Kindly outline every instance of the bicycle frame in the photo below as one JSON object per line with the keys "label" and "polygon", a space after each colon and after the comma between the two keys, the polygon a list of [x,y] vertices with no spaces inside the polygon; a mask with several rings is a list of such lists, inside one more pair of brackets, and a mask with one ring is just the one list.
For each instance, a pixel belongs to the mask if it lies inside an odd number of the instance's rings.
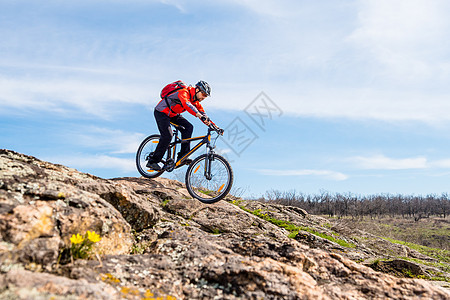
{"label": "bicycle frame", "polygon": [[[177,168],[179,166],[192,154],[196,151],[202,146],[206,144],[208,150],[209,148],[209,153],[213,152],[214,147],[211,146],[211,131],[214,131],[209,127],[207,135],[192,138],[184,139],[180,139],[178,135],[179,130],[178,127],[171,123],[175,128],[174,132],[175,140],[170,143],[167,152],[167,160],[172,159],[175,163],[176,146],[178,144],[187,143],[193,141],[201,141],[195,145],[186,155],[176,162],[173,168]],[[207,178],[211,176],[210,173],[210,169],[208,165],[205,169]],[[166,170],[169,171],[171,170]]]}

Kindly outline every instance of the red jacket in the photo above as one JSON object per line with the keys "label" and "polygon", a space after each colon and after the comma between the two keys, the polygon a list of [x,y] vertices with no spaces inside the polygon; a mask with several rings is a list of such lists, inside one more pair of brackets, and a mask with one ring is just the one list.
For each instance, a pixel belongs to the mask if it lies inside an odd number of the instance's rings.
{"label": "red jacket", "polygon": [[205,112],[199,101],[194,101],[195,91],[195,87],[187,87],[167,96],[167,102],[164,98],[158,103],[155,109],[166,114],[170,117],[173,117],[186,111],[190,113],[195,116],[199,111],[201,114],[205,114]]}

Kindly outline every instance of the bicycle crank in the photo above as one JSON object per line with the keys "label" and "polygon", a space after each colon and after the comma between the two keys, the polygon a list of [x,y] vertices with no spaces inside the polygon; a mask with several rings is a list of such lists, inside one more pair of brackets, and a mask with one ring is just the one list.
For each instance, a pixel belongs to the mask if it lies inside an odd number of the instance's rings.
{"label": "bicycle crank", "polygon": [[164,170],[168,172],[172,172],[175,168],[175,163],[173,159],[168,159],[170,160],[167,160],[164,166]]}

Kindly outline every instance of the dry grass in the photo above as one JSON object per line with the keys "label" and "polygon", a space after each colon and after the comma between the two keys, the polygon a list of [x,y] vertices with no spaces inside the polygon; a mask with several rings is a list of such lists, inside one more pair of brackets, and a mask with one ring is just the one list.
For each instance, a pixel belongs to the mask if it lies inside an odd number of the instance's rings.
{"label": "dry grass", "polygon": [[450,217],[444,218],[433,217],[421,219],[418,221],[414,221],[414,219],[397,217],[385,217],[378,219],[374,219],[366,218],[362,220],[357,220],[345,219],[346,223],[351,225],[353,227],[381,237],[384,237],[404,242],[412,243],[432,248],[437,248],[450,251]]}

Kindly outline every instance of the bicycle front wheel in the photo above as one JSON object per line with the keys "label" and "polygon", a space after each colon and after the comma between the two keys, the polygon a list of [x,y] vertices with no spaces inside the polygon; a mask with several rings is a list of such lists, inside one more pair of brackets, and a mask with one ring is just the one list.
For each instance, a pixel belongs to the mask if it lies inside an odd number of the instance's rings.
{"label": "bicycle front wheel", "polygon": [[209,155],[204,154],[193,160],[193,161],[189,166],[186,172],[186,187],[190,195],[202,202],[207,204],[214,203],[224,198],[229,192],[232,186],[233,180],[233,172],[231,166],[225,158],[216,154]]}
{"label": "bicycle front wheel", "polygon": [[165,171],[155,171],[146,167],[147,162],[149,158],[150,154],[154,152],[159,142],[160,135],[151,135],[144,140],[140,145],[136,154],[136,165],[138,170],[141,175],[147,178],[155,178],[161,175]]}

